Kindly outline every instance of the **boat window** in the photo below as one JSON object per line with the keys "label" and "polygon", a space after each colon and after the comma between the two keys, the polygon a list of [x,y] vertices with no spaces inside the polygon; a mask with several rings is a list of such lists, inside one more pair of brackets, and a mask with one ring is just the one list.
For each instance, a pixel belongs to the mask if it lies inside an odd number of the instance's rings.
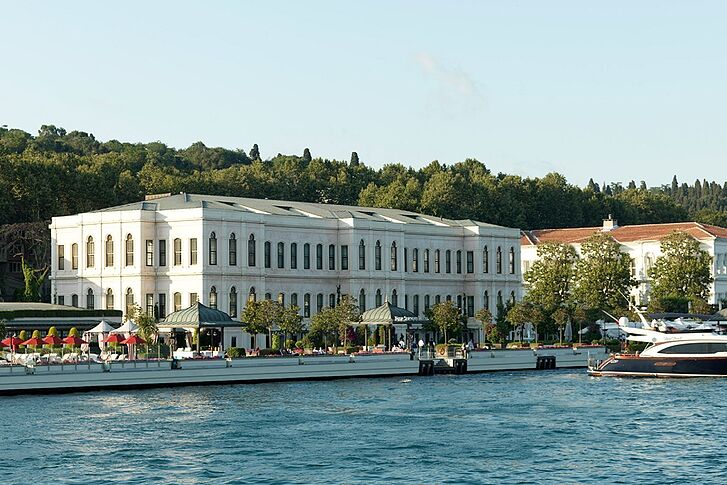
{"label": "boat window", "polygon": [[727,352],[727,343],[711,342],[707,342],[703,343],[693,343],[674,345],[659,351],[660,354],[713,354],[719,352]]}

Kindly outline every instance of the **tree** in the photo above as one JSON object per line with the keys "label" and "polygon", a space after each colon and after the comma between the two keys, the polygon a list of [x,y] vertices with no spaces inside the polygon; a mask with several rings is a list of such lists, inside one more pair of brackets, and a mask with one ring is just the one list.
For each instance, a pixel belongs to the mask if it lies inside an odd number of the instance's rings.
{"label": "tree", "polygon": [[300,308],[294,305],[283,309],[279,324],[279,329],[283,334],[285,343],[287,340],[288,335],[298,335],[302,333],[304,328],[303,323],[303,318],[299,315]]}
{"label": "tree", "polygon": [[636,283],[631,275],[630,262],[629,256],[620,250],[620,245],[607,233],[595,233],[586,240],[581,246],[581,258],[576,265],[575,287],[573,293],[573,299],[586,308],[618,313],[622,313],[627,303],[626,296]]}
{"label": "tree", "polygon": [[551,316],[557,326],[559,330],[559,342],[562,346],[563,338],[563,330],[570,320],[570,313],[566,307],[560,307],[553,312]]}
{"label": "tree", "polygon": [[21,256],[21,266],[24,279],[24,288],[22,294],[22,301],[31,302],[37,302],[41,301],[40,291],[49,269],[48,267],[41,270],[34,269],[25,262],[24,256]]}
{"label": "tree", "polygon": [[351,155],[350,164],[352,166],[359,166],[359,157],[357,153],[358,152],[353,151]]}
{"label": "tree", "polygon": [[496,343],[491,339],[489,337],[488,332],[488,328],[491,327],[489,334],[490,334],[494,337],[498,336],[492,332],[497,328],[493,323],[493,316],[491,312],[486,308],[482,308],[475,313],[475,319],[479,320],[481,323],[483,331],[483,335],[486,339],[491,341],[492,343]]}
{"label": "tree", "polygon": [[321,341],[327,349],[329,341],[333,341],[338,332],[339,322],[339,316],[334,308],[327,307],[312,317],[308,335],[311,340],[321,343]]}
{"label": "tree", "polygon": [[360,311],[355,299],[348,295],[342,295],[341,300],[335,308],[336,315],[338,319],[338,325],[337,323],[339,338],[340,342],[345,346],[349,338],[349,331],[351,323],[359,321]]}
{"label": "tree", "polygon": [[663,304],[670,299],[683,299],[690,303],[693,311],[705,311],[713,279],[711,273],[711,256],[705,251],[700,248],[699,242],[686,233],[676,232],[661,240],[661,250],[663,255],[659,257],[649,271],[649,276],[651,280],[651,307],[655,308]]}
{"label": "tree", "polygon": [[570,244],[552,243],[544,243],[537,246],[538,259],[524,276],[525,282],[529,285],[526,300],[540,304],[546,312],[550,313],[570,299],[575,270],[578,259],[576,251]]}
{"label": "tree", "polygon": [[451,301],[445,301],[434,305],[431,309],[431,321],[436,328],[444,337],[444,343],[448,343],[448,335],[455,334],[459,332],[462,322],[460,311]]}
{"label": "tree", "polygon": [[258,160],[261,160],[258,145],[255,143],[250,151],[249,158],[254,161]]}
{"label": "tree", "polygon": [[268,331],[272,343],[272,332],[274,327],[278,326],[282,320],[283,312],[283,307],[277,301],[267,300],[259,301],[249,301],[246,306],[241,315],[242,329],[252,335],[256,335]]}
{"label": "tree", "polygon": [[138,331],[141,337],[148,343],[155,342],[158,334],[158,328],[157,323],[153,316],[141,311],[141,308],[138,308],[138,312],[136,312],[136,319],[134,320],[139,329]]}
{"label": "tree", "polygon": [[529,323],[533,325],[536,333],[536,343],[538,339],[538,326],[545,321],[545,315],[541,308],[536,304],[528,300],[524,300],[514,304],[507,313],[507,320],[516,330],[520,329],[520,338],[522,339],[525,324]]}
{"label": "tree", "polygon": [[304,150],[303,157],[302,157],[305,162],[309,162],[313,159],[312,158],[309,148],[305,148]]}

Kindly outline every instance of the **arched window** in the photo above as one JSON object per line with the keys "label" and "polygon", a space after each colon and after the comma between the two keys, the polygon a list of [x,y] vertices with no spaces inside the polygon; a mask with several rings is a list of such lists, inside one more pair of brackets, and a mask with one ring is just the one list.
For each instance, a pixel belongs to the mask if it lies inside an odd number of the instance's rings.
{"label": "arched window", "polygon": [[72,269],[77,271],[78,267],[78,244],[74,243],[71,248],[71,255]]}
{"label": "arched window", "polygon": [[297,269],[297,243],[291,243],[290,246],[290,268],[293,269]]}
{"label": "arched window", "polygon": [[413,313],[418,316],[419,312],[419,295],[414,295],[413,298]]}
{"label": "arched window", "polygon": [[361,239],[360,242],[359,247],[359,251],[358,255],[359,259],[359,270],[365,270],[366,264],[365,244],[363,239]]}
{"label": "arched window", "polygon": [[336,250],[335,245],[331,244],[330,244],[328,250],[329,248],[329,266],[328,264],[329,270],[335,270]]}
{"label": "arched window", "polygon": [[516,300],[515,292],[513,291],[511,291],[510,298],[510,302],[513,304],[515,304]]}
{"label": "arched window", "polygon": [[237,242],[235,233],[231,233],[228,240],[228,261],[230,266],[237,266]]}
{"label": "arched window", "polygon": [[248,302],[255,302],[256,300],[256,291],[254,286],[250,287],[248,295]]}
{"label": "arched window", "polygon": [[131,234],[127,234],[125,242],[125,266],[134,266],[134,245],[133,238]]}
{"label": "arched window", "polygon": [[217,265],[217,240],[215,232],[211,232],[209,239],[209,265]]}
{"label": "arched window", "polygon": [[398,306],[398,294],[396,289],[393,289],[392,292],[391,304],[394,306]]}
{"label": "arched window", "polygon": [[445,255],[445,272],[447,273],[451,273],[451,250],[446,250]]}
{"label": "arched window", "polygon": [[440,251],[438,248],[436,251],[435,249],[434,260],[434,265],[435,273],[440,273]]}
{"label": "arched window", "polygon": [[323,268],[323,245],[321,244],[317,244],[316,247],[316,269],[318,270],[322,270]]}
{"label": "arched window", "polygon": [[217,294],[216,287],[212,286],[210,290],[209,299],[209,307],[215,309],[217,309]]}
{"label": "arched window", "polygon": [[378,289],[376,290],[375,299],[375,304],[377,308],[383,304],[382,299],[382,293],[380,289]]}
{"label": "arched window", "polygon": [[497,274],[502,274],[502,254],[501,247],[497,246],[496,257],[496,270]]}
{"label": "arched window", "polygon": [[305,318],[309,318],[311,313],[310,312],[310,299],[311,295],[307,292],[304,296],[304,309],[303,307],[304,312],[303,314]]}
{"label": "arched window", "polygon": [[317,306],[317,313],[319,313],[322,311],[323,307],[323,301],[324,297],[322,293],[318,293],[317,296],[317,302],[316,300]]}
{"label": "arched window", "polygon": [[113,289],[109,288],[106,293],[106,309],[110,310],[114,309],[114,298]]}
{"label": "arched window", "polygon": [[285,297],[284,293],[280,292],[277,297],[277,301],[281,306],[285,306]]}
{"label": "arched window", "polygon": [[180,292],[176,292],[173,294],[173,298],[174,312],[178,311],[182,309],[182,296]]}
{"label": "arched window", "polygon": [[489,253],[488,246],[483,247],[483,273],[489,273]]}
{"label": "arched window", "polygon": [[111,235],[108,235],[106,239],[105,248],[105,267],[113,267],[114,263],[113,240]]}
{"label": "arched window", "polygon": [[271,268],[271,242],[267,240],[264,244],[264,267],[267,268]]}
{"label": "arched window", "polygon": [[382,251],[380,241],[377,240],[375,246],[375,270],[381,270],[382,268]]}
{"label": "arched window", "polygon": [[181,265],[182,261],[182,246],[181,239],[179,238],[175,238],[173,242],[174,260],[174,265],[177,266]]}
{"label": "arched window", "polygon": [[229,299],[229,315],[233,318],[237,316],[237,292],[234,286],[230,288]]}
{"label": "arched window", "polygon": [[291,296],[290,303],[290,307],[298,307],[298,294],[296,293],[292,293]]}
{"label": "arched window", "polygon": [[87,291],[87,309],[94,309],[95,305],[95,300],[93,291],[90,287]]}
{"label": "arched window", "polygon": [[490,306],[490,301],[489,292],[486,290],[485,289],[483,296],[483,307],[488,310],[489,310]]}
{"label": "arched window", "polygon": [[310,245],[309,243],[305,243],[303,247],[303,249],[304,269],[310,269]]}
{"label": "arched window", "polygon": [[86,248],[86,256],[87,268],[91,268],[95,266],[95,249],[93,237],[89,236],[87,239]]}
{"label": "arched window", "polygon": [[336,305],[336,294],[332,293],[330,293],[329,296],[329,306],[330,308],[334,308]]}
{"label": "arched window", "polygon": [[461,274],[462,272],[462,251],[457,249],[456,254],[456,270],[457,274]]}
{"label": "arched window", "polygon": [[397,271],[398,254],[396,242],[394,241],[391,245],[391,257],[390,270],[393,271]]}
{"label": "arched window", "polygon": [[73,307],[77,307],[79,306],[78,301],[78,295],[76,294],[72,294],[71,300],[72,304]]}
{"label": "arched window", "polygon": [[414,272],[418,272],[419,253],[417,248],[414,248],[412,252],[412,271]]}
{"label": "arched window", "polygon": [[430,265],[430,251],[429,249],[425,249],[423,255],[423,259],[424,273],[429,273]]}
{"label": "arched window", "polygon": [[253,268],[256,264],[256,246],[254,234],[250,234],[248,242],[248,266]]}
{"label": "arched window", "polygon": [[358,298],[359,308],[360,312],[362,313],[367,310],[366,309],[366,294],[364,289],[362,288],[359,293],[359,300]]}
{"label": "arched window", "polygon": [[500,311],[503,306],[503,300],[502,291],[498,291],[497,294],[497,302],[498,312],[500,312]]}
{"label": "arched window", "polygon": [[131,315],[135,304],[133,291],[131,288],[127,288],[125,296],[125,312],[127,317]]}
{"label": "arched window", "polygon": [[427,312],[430,308],[430,297],[429,295],[425,295],[424,298],[424,311]]}
{"label": "arched window", "polygon": [[285,253],[284,250],[285,247],[283,242],[278,242],[277,245],[277,267],[280,269],[284,268]]}
{"label": "arched window", "polygon": [[510,247],[509,254],[509,270],[510,274],[515,274],[515,252],[514,247]]}

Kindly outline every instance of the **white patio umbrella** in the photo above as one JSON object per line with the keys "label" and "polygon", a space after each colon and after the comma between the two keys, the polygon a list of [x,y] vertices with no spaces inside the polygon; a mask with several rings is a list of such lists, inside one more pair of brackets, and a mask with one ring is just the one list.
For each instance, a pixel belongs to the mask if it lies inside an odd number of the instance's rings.
{"label": "white patio umbrella", "polygon": [[128,338],[132,334],[136,333],[140,327],[131,320],[127,320],[122,326],[116,329],[108,332],[112,334],[118,333],[123,334]]}
{"label": "white patio umbrella", "polygon": [[91,329],[85,332],[84,333],[84,339],[90,342],[91,339],[95,334],[99,343],[99,347],[103,350],[106,345],[102,342],[105,337],[111,332],[115,330],[114,327],[104,320],[101,320],[101,322]]}
{"label": "white patio umbrella", "polygon": [[573,330],[571,322],[568,322],[565,327],[564,335],[564,339],[568,342],[572,340],[573,336]]}

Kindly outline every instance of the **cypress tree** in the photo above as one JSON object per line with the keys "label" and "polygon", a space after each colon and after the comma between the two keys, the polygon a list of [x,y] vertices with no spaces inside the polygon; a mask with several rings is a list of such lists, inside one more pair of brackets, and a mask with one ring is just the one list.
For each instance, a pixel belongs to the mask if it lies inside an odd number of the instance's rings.
{"label": "cypress tree", "polygon": [[303,160],[306,162],[310,162],[312,159],[311,154],[309,148],[305,148],[304,151],[303,156]]}

